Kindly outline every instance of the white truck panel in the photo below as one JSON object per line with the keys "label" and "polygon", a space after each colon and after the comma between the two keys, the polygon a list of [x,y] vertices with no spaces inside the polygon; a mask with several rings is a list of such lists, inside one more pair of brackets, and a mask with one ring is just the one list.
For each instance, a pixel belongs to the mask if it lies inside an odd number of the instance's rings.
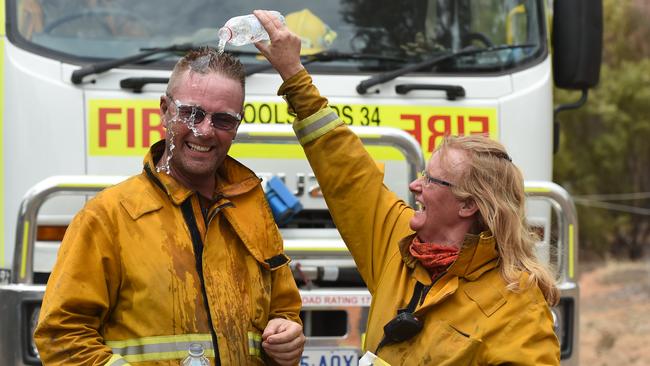
{"label": "white truck panel", "polygon": [[[11,42],[6,42],[5,85],[20,85],[5,93],[5,106],[20,106],[5,109],[4,114],[5,175],[4,190],[5,205],[4,228],[2,243],[6,265],[10,265],[13,259],[13,252],[16,222],[20,201],[28,188],[49,176],[60,174],[86,174],[83,113],[84,107],[81,89],[71,88],[60,80],[60,62],[39,56],[16,47]],[[81,199],[55,198],[40,210],[42,215],[52,214],[73,213],[78,210]],[[27,161],[38,163],[30,166]]]}

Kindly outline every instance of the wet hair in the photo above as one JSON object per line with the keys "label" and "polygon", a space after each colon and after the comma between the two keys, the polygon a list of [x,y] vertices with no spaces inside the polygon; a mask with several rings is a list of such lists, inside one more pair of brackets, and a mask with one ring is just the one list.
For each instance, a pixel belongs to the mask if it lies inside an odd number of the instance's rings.
{"label": "wet hair", "polygon": [[167,94],[172,95],[174,89],[180,80],[182,75],[188,70],[192,72],[204,75],[210,73],[219,74],[239,82],[242,88],[242,91],[245,95],[245,70],[239,59],[230,54],[225,52],[220,54],[214,49],[209,47],[204,47],[190,51],[176,63],[169,80],[167,88]]}
{"label": "wet hair", "polygon": [[551,270],[536,259],[535,246],[539,238],[531,229],[526,219],[524,183],[522,173],[514,164],[502,144],[483,136],[473,136],[455,137],[449,136],[444,138],[439,150],[444,160],[447,150],[454,149],[464,152],[465,158],[456,177],[456,182],[451,189],[458,200],[472,199],[477,204],[479,215],[478,220],[482,230],[490,230],[496,241],[501,263],[501,274],[507,284],[508,289],[517,292],[520,288],[519,280],[522,272],[529,273],[528,284],[535,284],[540,288],[548,304],[555,305],[559,299],[559,293]]}

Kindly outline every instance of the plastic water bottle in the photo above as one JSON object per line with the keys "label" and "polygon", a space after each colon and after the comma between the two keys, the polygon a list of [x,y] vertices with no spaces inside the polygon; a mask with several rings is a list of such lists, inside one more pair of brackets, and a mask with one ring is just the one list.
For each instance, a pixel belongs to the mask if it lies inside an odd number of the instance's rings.
{"label": "plastic water bottle", "polygon": [[[240,46],[265,40],[269,40],[269,35],[254,14],[240,16],[234,17],[228,20],[223,27],[219,29],[218,34],[221,44],[229,43],[235,46]],[[286,24],[284,17],[278,11],[270,11],[274,17],[278,18],[284,24]]]}
{"label": "plastic water bottle", "polygon": [[210,366],[210,362],[204,355],[204,349],[202,345],[197,343],[192,343],[189,348],[188,355],[181,363],[182,366]]}

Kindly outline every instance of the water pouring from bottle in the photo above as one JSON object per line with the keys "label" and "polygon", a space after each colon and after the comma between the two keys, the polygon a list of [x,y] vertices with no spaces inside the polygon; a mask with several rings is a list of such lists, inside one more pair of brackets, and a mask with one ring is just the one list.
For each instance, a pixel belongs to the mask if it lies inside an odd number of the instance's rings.
{"label": "water pouring from bottle", "polygon": [[[247,15],[233,17],[226,22],[223,27],[219,29],[218,34],[219,41],[217,51],[222,53],[227,43],[236,46],[240,46],[266,40],[269,40],[269,35],[254,14],[249,14]],[[269,11],[272,15],[280,20],[284,25],[286,23],[284,16],[280,13],[276,11]]]}

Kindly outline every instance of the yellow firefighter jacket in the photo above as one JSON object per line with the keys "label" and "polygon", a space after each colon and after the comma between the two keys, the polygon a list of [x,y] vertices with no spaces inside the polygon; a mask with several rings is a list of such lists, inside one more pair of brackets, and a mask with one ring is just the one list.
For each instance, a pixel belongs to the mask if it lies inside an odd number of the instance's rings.
{"label": "yellow firefighter jacket", "polygon": [[373,297],[369,315],[364,349],[375,352],[384,335],[384,327],[397,313],[398,309],[406,308],[413,295],[417,282],[423,283],[424,289],[413,314],[423,321],[423,329],[414,337],[404,342],[383,345],[377,355],[392,365],[559,365],[559,344],[553,329],[552,315],[539,288],[525,286],[527,275],[522,272],[521,279],[524,290],[517,293],[508,290],[499,272],[500,266],[495,240],[489,232],[467,236],[457,259],[443,276],[433,284],[429,274],[407,251],[414,234],[408,225],[414,210],[384,186],[382,172],[366,151],[358,137],[346,127],[311,83],[311,78],[304,70],[285,82],[277,94],[284,95],[299,119],[293,126],[316,176],[335,223],[352,255]]}
{"label": "yellow firefighter jacket", "polygon": [[299,322],[300,297],[283,251],[283,243],[264,196],[260,181],[251,171],[228,156],[217,172],[216,201],[204,215],[196,193],[183,187],[169,175],[155,172],[155,163],[164,150],[164,140],[154,145],[145,160],[142,173],[102,192],[88,202],[70,224],[58,254],[57,262],[48,282],[35,337],[44,365],[179,365],[182,358],[186,357],[190,343],[201,343],[212,362],[217,351],[222,365],[258,365],[267,361],[261,347],[261,334],[269,319],[280,317]]}

